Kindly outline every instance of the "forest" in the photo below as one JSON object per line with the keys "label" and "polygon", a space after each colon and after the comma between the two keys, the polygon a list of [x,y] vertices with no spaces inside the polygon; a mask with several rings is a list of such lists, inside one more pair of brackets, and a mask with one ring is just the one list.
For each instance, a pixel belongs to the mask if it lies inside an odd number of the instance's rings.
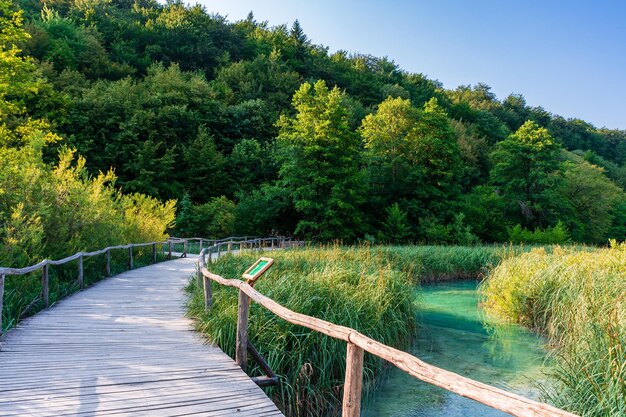
{"label": "forest", "polygon": [[626,240],[626,131],[598,128],[583,120],[562,118],[541,107],[529,106],[519,93],[499,100],[484,83],[447,90],[436,80],[402,70],[389,58],[330,50],[309,40],[299,22],[274,27],[256,20],[252,12],[244,21],[232,22],[197,5],[146,0],[73,1],[1,0],[0,14],[2,66],[0,70],[1,163],[0,175],[0,262],[13,264],[28,261],[28,253],[37,252],[52,256],[129,239],[157,238],[167,232],[181,236],[296,235],[313,241],[454,243],[501,242],[606,244],[609,238]]}

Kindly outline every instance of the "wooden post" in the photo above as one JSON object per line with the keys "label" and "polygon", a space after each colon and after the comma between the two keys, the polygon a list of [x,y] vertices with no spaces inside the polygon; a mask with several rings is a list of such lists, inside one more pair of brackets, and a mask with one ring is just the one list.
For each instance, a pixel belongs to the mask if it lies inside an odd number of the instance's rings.
{"label": "wooden post", "polygon": [[271,249],[273,252],[275,248],[274,243],[274,239],[276,239],[272,237],[271,240]]}
{"label": "wooden post", "polygon": [[157,256],[156,243],[152,243],[152,262],[155,263],[157,262]]}
{"label": "wooden post", "polygon": [[230,254],[231,254],[232,250],[232,240],[230,240],[227,245],[227,253]]}
{"label": "wooden post", "polygon": [[342,417],[360,417],[361,396],[362,390],[363,364],[364,350],[353,343],[347,343],[346,369],[342,410]]}
{"label": "wooden post", "polygon": [[42,268],[42,296],[44,308],[50,307],[49,306],[49,275],[48,264],[46,263]]}
{"label": "wooden post", "polygon": [[219,259],[220,255],[220,244],[218,244],[217,247],[217,254],[216,259]]}
{"label": "wooden post", "polygon": [[207,311],[211,309],[213,304],[212,297],[212,280],[209,278],[201,274],[203,278],[204,282],[204,287],[205,307],[205,311]]}
{"label": "wooden post", "polygon": [[111,276],[111,258],[110,249],[107,249],[106,252],[106,275],[107,277]]}
{"label": "wooden post", "polygon": [[4,291],[5,275],[3,274],[1,275],[0,276],[0,335],[2,335],[3,331],[2,323],[2,319],[3,299]]}
{"label": "wooden post", "polygon": [[199,245],[199,252],[201,252],[203,248],[203,240],[204,239],[200,238]]}
{"label": "wooden post", "polygon": [[182,257],[185,258],[187,257],[188,243],[187,239],[186,241],[185,239],[183,242],[183,253]]}
{"label": "wooden post", "polygon": [[202,284],[202,266],[206,265],[206,257],[205,259],[204,254],[201,249],[200,252],[200,258],[196,264],[196,283],[198,286],[198,288],[200,288],[200,284]]}
{"label": "wooden post", "polygon": [[85,288],[84,287],[84,276],[83,261],[83,257],[82,252],[80,256],[78,259],[78,282],[81,289]]}
{"label": "wooden post", "polygon": [[134,266],[133,253],[133,247],[131,244],[129,247],[129,269],[132,270]]}
{"label": "wooden post", "polygon": [[168,241],[168,247],[169,245],[168,254],[168,259],[171,259],[172,257],[172,242],[170,241]]}
{"label": "wooden post", "polygon": [[236,362],[245,372],[247,361],[247,353],[248,337],[247,333],[248,329],[249,296],[239,289],[238,308],[238,315],[236,341]]}

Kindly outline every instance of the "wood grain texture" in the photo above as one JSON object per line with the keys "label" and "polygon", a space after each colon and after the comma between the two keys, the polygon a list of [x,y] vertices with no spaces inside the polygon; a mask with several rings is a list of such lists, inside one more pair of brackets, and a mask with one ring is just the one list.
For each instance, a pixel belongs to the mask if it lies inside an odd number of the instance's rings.
{"label": "wood grain texture", "polygon": [[246,372],[247,360],[248,334],[248,327],[249,297],[243,291],[239,291],[238,302],[238,314],[236,338],[236,355],[235,362]]}
{"label": "wood grain texture", "polygon": [[279,410],[255,383],[231,359],[215,346],[210,345],[194,332],[191,320],[184,317],[186,297],[182,290],[193,274],[195,260],[192,256],[129,271],[102,281],[86,290],[73,295],[28,319],[2,337],[0,344],[0,415],[9,417],[26,416],[207,416],[282,416]]}
{"label": "wood grain texture", "polygon": [[344,391],[342,409],[342,417],[359,417],[360,413],[363,373],[363,368],[364,350],[361,348],[351,343],[347,343],[346,370],[344,386]]}

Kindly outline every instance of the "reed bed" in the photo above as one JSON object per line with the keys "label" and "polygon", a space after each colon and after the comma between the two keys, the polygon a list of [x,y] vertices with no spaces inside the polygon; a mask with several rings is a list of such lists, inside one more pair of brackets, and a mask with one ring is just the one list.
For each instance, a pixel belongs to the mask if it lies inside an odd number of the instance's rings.
{"label": "reed bed", "polygon": [[501,246],[493,245],[471,246],[447,246],[441,245],[419,246],[397,246],[381,247],[395,267],[401,269],[411,276],[413,281],[417,283],[422,282],[440,281],[458,279],[476,279],[483,276],[502,259],[508,257],[525,250],[522,246]]}
{"label": "reed bed", "polygon": [[490,312],[545,333],[549,339],[555,359],[554,376],[556,384],[544,387],[545,398],[557,406],[584,416],[626,416],[626,244],[614,244],[607,249],[554,248],[551,254],[540,248],[505,260],[493,270],[481,288],[486,300],[485,305]]}
{"label": "reed bed", "polygon": [[[302,250],[289,250],[270,253],[277,260],[273,268],[254,285],[259,291],[290,309],[335,323],[351,327],[384,343],[403,349],[409,345],[415,333],[414,287],[403,272],[395,268],[382,249],[346,248],[332,246]],[[339,415],[345,369],[346,343],[284,321],[253,302],[250,309],[249,333],[251,341],[281,378],[280,386],[269,389],[268,393],[287,416],[310,416]],[[234,356],[237,303],[236,289],[214,286],[214,307],[208,314],[204,312],[202,293],[197,288],[190,300],[190,314],[197,319],[198,329],[203,332],[229,355]],[[215,264],[209,266],[212,271],[228,278],[239,277],[260,255],[256,252],[239,256],[224,256]],[[366,354],[364,373],[365,389],[373,387],[385,366],[382,361]],[[251,376],[261,372],[251,362],[249,368]]]}
{"label": "reed bed", "polygon": [[[431,279],[445,279],[465,277],[476,277],[508,252],[506,248],[491,246],[468,247],[432,246],[367,246],[347,247],[332,245],[320,247],[271,252],[277,263],[255,286],[259,291],[290,309],[352,328],[386,344],[406,350],[416,334],[416,317],[417,309],[416,284],[424,277]],[[339,416],[345,368],[345,343],[288,323],[253,303],[250,310],[250,339],[281,378],[280,386],[269,389],[268,393],[287,416]],[[198,329],[230,355],[234,357],[237,304],[236,289],[214,286],[214,307],[209,313],[205,313],[202,291],[192,279],[189,289],[192,293],[189,304],[189,314],[196,319]],[[209,266],[210,270],[227,278],[239,277],[259,256],[258,251],[240,256],[225,256]],[[366,353],[364,376],[366,393],[376,387],[388,365]],[[250,363],[251,375],[260,374],[260,370]]]}

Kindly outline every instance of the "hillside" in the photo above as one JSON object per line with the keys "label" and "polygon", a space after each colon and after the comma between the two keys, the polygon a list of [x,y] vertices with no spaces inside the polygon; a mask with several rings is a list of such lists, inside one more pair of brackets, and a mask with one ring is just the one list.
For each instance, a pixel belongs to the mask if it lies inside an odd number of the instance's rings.
{"label": "hillside", "polygon": [[330,54],[327,48],[311,43],[297,21],[291,26],[270,27],[250,14],[245,21],[231,22],[198,6],[188,7],[176,1],[165,5],[150,1],[39,2],[21,1],[28,38],[18,43],[23,55],[32,57],[38,80],[37,94],[25,94],[22,100],[30,118],[46,120],[62,139],[49,144],[43,154],[47,162],[54,163],[60,148],[69,146],[86,158],[86,169],[93,175],[113,168],[121,191],[178,200],[176,234],[216,236],[231,234],[295,234],[318,240],[328,239],[454,243],[513,241],[606,243],[608,238],[626,239],[626,131],[600,129],[581,120],[567,120],[540,107],[529,107],[521,94],[499,100],[484,83],[446,91],[438,81],[401,70],[391,59],[340,52]]}

